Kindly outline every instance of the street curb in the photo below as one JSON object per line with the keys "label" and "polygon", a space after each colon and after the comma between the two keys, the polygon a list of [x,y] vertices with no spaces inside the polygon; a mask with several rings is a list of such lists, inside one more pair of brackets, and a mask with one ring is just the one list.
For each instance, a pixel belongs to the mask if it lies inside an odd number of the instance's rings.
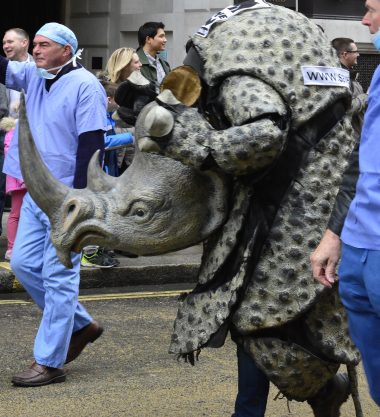
{"label": "street curb", "polygon": [[[199,268],[199,263],[191,263],[189,264],[144,265],[142,266],[130,266],[116,267],[107,269],[95,268],[81,268],[81,276],[80,289],[101,288],[118,287],[138,285],[153,285],[196,282]],[[24,292],[23,288],[16,278],[11,270],[6,267],[5,263],[0,263],[0,294],[5,293]]]}

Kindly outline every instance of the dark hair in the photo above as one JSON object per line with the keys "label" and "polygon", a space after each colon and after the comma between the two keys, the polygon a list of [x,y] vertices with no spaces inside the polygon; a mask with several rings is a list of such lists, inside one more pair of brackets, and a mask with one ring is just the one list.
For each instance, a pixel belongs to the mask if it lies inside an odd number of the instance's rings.
{"label": "dark hair", "polygon": [[9,28],[11,29],[7,29],[5,33],[12,31],[18,34],[21,38],[25,39],[29,42],[30,40],[29,35],[24,29],[20,28]]}
{"label": "dark hair", "polygon": [[349,38],[336,38],[331,41],[331,43],[332,47],[336,50],[338,55],[343,52],[351,50],[350,49],[350,47],[352,43],[355,43],[354,40],[353,40]]}
{"label": "dark hair", "polygon": [[115,83],[111,83],[113,82],[103,79],[101,79],[99,80],[105,90],[107,97],[109,97],[114,98],[115,96],[118,85]]}
{"label": "dark hair", "polygon": [[143,47],[145,44],[147,36],[153,38],[157,35],[158,29],[164,29],[165,25],[161,22],[146,22],[139,28],[138,33],[138,42],[140,47]]}

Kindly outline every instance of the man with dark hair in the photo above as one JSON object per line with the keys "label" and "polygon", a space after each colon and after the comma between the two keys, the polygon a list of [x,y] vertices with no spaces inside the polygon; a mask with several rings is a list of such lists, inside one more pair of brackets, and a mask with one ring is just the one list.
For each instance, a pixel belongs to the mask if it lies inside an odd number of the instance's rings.
{"label": "man with dark hair", "polygon": [[347,69],[350,73],[350,88],[353,96],[350,112],[352,115],[352,126],[355,132],[357,138],[360,138],[361,130],[364,118],[364,114],[367,107],[367,95],[360,84],[357,80],[358,74],[354,69],[355,65],[357,65],[357,60],[360,55],[354,40],[347,38],[334,38],[331,43],[332,47],[336,50],[340,61],[343,68]]}
{"label": "man with dark hair", "polygon": [[159,87],[164,77],[170,70],[170,66],[163,58],[159,56],[159,52],[164,51],[166,46],[167,41],[164,30],[165,26],[162,22],[146,22],[138,29],[138,37],[139,47],[136,54],[139,56],[142,66],[140,70],[143,76],[154,83],[156,88],[156,91],[159,92]]}

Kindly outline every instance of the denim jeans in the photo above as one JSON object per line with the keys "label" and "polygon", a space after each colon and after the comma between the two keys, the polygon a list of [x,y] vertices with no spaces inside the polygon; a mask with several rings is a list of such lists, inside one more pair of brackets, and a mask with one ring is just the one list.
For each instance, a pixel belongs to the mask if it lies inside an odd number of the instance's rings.
{"label": "denim jeans", "polygon": [[380,406],[380,251],[355,248],[345,244],[343,246],[342,257],[339,272],[339,290],[341,299],[348,315],[350,334],[361,354],[371,396],[378,406]]}
{"label": "denim jeans", "polygon": [[257,366],[253,360],[244,350],[240,345],[237,345],[238,377],[238,392],[235,404],[235,412],[231,417],[264,417],[267,403],[267,399],[269,391],[269,381],[266,376]]}

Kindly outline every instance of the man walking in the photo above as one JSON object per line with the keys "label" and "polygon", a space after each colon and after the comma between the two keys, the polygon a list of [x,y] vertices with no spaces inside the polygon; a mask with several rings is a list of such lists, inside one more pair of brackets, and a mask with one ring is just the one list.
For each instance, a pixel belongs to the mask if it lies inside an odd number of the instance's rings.
{"label": "man walking", "polygon": [[[104,133],[106,126],[106,99],[104,91],[96,78],[76,62],[80,54],[75,34],[67,27],[58,23],[47,23],[36,33],[33,43],[33,56],[35,63],[26,62],[22,64],[0,57],[0,81],[9,88],[27,91],[26,106],[30,127],[43,161],[58,180],[67,185],[82,188],[86,186],[86,171],[89,160],[95,150],[104,148]],[[21,211],[20,221],[11,259],[12,270],[30,295],[43,312],[42,318],[34,344],[34,361],[30,367],[12,378],[14,385],[34,387],[64,381],[66,377],[63,365],[75,359],[87,344],[96,340],[103,330],[78,301],[80,260],[80,254],[72,254],[73,269],[66,269],[59,260],[50,238],[50,221],[27,193]],[[16,131],[4,164],[4,172],[21,179],[20,165],[18,155],[18,135]]]}

